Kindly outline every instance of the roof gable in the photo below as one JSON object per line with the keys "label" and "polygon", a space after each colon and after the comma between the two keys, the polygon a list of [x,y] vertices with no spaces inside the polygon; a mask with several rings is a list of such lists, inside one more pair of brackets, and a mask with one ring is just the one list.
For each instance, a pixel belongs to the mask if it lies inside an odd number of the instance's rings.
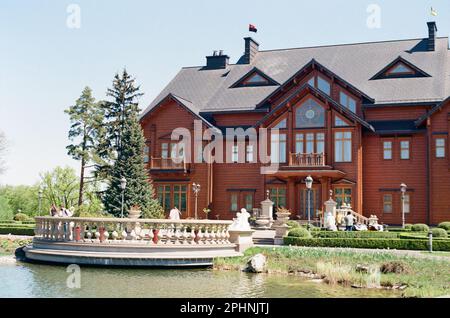
{"label": "roof gable", "polygon": [[372,131],[376,130],[370,125],[370,124],[353,112],[344,106],[333,100],[332,98],[321,91],[313,87],[307,83],[306,83],[301,86],[295,90],[282,101],[278,106],[273,109],[259,121],[253,127],[258,127],[270,119],[274,115],[283,113],[285,108],[295,99],[301,96],[303,97],[307,95],[308,93],[317,98],[330,105],[342,116],[349,119],[357,122],[366,128]]}
{"label": "roof gable", "polygon": [[233,84],[229,87],[232,88],[240,87],[269,86],[277,86],[280,84],[274,80],[257,68],[255,67]]}
{"label": "roof gable", "polygon": [[430,75],[402,57],[398,56],[397,58],[386,66],[380,71],[373,76],[370,80],[375,80],[395,78],[407,78],[428,77],[432,77]]}

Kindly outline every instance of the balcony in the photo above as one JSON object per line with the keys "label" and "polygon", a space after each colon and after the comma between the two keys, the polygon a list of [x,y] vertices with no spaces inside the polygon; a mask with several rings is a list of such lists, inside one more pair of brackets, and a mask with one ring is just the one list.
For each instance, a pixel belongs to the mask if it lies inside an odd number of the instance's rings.
{"label": "balcony", "polygon": [[292,167],[322,167],[326,166],[325,155],[324,153],[290,153],[289,158],[289,166]]}
{"label": "balcony", "polygon": [[173,171],[180,171],[187,172],[190,168],[189,164],[184,161],[180,162],[177,162],[171,158],[153,158],[152,156],[151,161],[150,170]]}

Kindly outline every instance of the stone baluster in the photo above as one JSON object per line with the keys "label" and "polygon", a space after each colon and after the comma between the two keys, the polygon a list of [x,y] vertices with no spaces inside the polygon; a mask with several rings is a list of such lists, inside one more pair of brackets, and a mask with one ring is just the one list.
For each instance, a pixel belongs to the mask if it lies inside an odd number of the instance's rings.
{"label": "stone baluster", "polygon": [[216,234],[217,226],[213,225],[211,226],[210,227],[209,243],[211,244],[217,244],[217,236]]}
{"label": "stone baluster", "polygon": [[148,236],[149,240],[148,244],[155,244],[154,241],[154,232],[153,232],[156,227],[154,224],[150,224],[149,228],[149,232]]}
{"label": "stone baluster", "polygon": [[201,244],[203,244],[203,238],[202,227],[199,225],[197,225],[196,228],[196,240],[195,238],[196,243],[200,245]]}
{"label": "stone baluster", "polygon": [[210,243],[209,240],[210,240],[210,236],[208,230],[209,230],[208,226],[205,225],[204,227],[204,231],[202,243],[206,245]]}

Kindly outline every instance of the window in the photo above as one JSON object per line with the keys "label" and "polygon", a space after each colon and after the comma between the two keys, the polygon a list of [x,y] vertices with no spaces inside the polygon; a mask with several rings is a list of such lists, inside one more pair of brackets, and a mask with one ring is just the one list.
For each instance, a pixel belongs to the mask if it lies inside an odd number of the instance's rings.
{"label": "window", "polygon": [[158,185],[157,190],[157,194],[158,200],[161,205],[166,212],[170,211],[171,207],[171,189],[170,185]]}
{"label": "window", "polygon": [[436,157],[437,158],[445,158],[445,139],[443,138],[438,138],[436,139],[435,139]]}
{"label": "window", "polygon": [[161,146],[161,156],[163,159],[167,159],[169,157],[169,153],[168,150],[169,144],[167,143],[162,143]]}
{"label": "window", "polygon": [[356,101],[348,95],[345,93],[341,91],[340,94],[340,104],[347,108],[353,112],[356,112]]}
{"label": "window", "polygon": [[175,185],[173,186],[174,198],[174,206],[176,206],[179,210],[183,212],[187,211],[187,186],[185,185]]}
{"label": "window", "polygon": [[317,133],[316,136],[316,153],[324,153],[325,141],[325,134],[323,133]]}
{"label": "window", "polygon": [[202,163],[203,161],[203,145],[202,141],[198,141],[197,145],[196,154],[196,163]]}
{"label": "window", "polygon": [[246,148],[246,158],[247,162],[251,163],[252,161],[253,163],[253,145],[247,145]]}
{"label": "window", "polygon": [[284,119],[282,120],[275,126],[272,128],[281,129],[286,129],[287,127],[287,119]]}
{"label": "window", "polygon": [[317,81],[318,85],[318,89],[320,89],[320,90],[328,95],[330,95],[331,91],[331,87],[330,83],[326,80],[319,76],[318,75]]}
{"label": "window", "polygon": [[388,75],[393,74],[400,74],[415,73],[412,69],[408,67],[404,64],[403,63],[399,63],[396,65],[387,72]]}
{"label": "window", "polygon": [[302,104],[296,108],[296,114],[295,112],[296,120],[296,128],[303,128],[324,127],[325,125],[325,112],[323,107],[319,105],[316,101],[312,99],[308,99]]}
{"label": "window", "polygon": [[245,194],[245,207],[248,212],[251,212],[253,208],[253,194]]}
{"label": "window", "polygon": [[305,153],[309,153],[308,154],[314,153],[314,134],[312,133],[307,133],[306,136],[306,149]]}
{"label": "window", "polygon": [[391,160],[392,158],[392,142],[390,141],[384,141],[383,144],[383,159],[387,160]]}
{"label": "window", "polygon": [[410,213],[410,196],[409,194],[405,194],[404,197],[404,203],[403,201],[404,211],[406,213]]}
{"label": "window", "polygon": [[[329,82],[325,79],[320,76],[316,76],[318,77],[313,77],[309,79],[307,83],[311,86],[317,88],[326,94],[329,95],[331,94],[331,86]],[[316,78],[317,80],[317,86],[316,83]]]}
{"label": "window", "polygon": [[352,158],[351,151],[352,153],[352,147],[351,132],[335,132],[335,161],[338,162],[351,162]]}
{"label": "window", "polygon": [[286,207],[286,190],[285,188],[277,187],[278,188],[274,188],[270,189],[270,198],[274,203],[274,207],[275,209],[281,207]]}
{"label": "window", "polygon": [[274,163],[285,163],[286,161],[286,150],[287,152],[286,143],[286,134],[272,134],[271,137],[271,161]]}
{"label": "window", "polygon": [[232,158],[231,158],[233,163],[234,163],[238,162],[239,154],[239,149],[238,145],[233,145],[232,148]]}
{"label": "window", "polygon": [[303,153],[304,138],[304,134],[296,134],[296,153]]}
{"label": "window", "polygon": [[257,73],[256,73],[252,75],[246,80],[245,79],[244,85],[249,85],[262,84],[266,84],[269,82],[264,77]]}
{"label": "window", "polygon": [[392,195],[390,194],[384,194],[383,197],[383,212],[386,213],[392,213]]}
{"label": "window", "polygon": [[238,211],[238,202],[239,194],[237,193],[232,193],[231,195],[231,199],[230,210],[234,212]]}
{"label": "window", "polygon": [[335,115],[335,127],[344,127],[349,125],[344,121],[344,120],[339,117],[340,116]]}
{"label": "window", "polygon": [[335,199],[337,203],[337,207],[339,208],[341,207],[343,203],[350,204],[351,206],[352,200],[352,189],[350,188],[346,188],[338,187],[340,188],[335,188],[335,192],[334,190],[335,195]]}
{"label": "window", "polygon": [[150,150],[149,146],[145,145],[147,146],[144,146],[143,156],[144,160],[144,163],[148,163],[149,162]]}
{"label": "window", "polygon": [[401,159],[405,160],[410,159],[410,142],[408,141],[401,141],[400,144],[400,155]]}

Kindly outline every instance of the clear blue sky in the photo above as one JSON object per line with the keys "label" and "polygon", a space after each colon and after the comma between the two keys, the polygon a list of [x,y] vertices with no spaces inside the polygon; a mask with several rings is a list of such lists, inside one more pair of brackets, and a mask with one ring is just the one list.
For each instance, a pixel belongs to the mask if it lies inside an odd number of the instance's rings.
{"label": "clear blue sky", "polygon": [[[105,92],[115,73],[125,67],[135,76],[145,94],[141,100],[141,108],[145,108],[182,66],[204,65],[206,56],[214,50],[224,49],[234,63],[244,50],[243,37],[248,36],[247,27],[250,22],[259,28],[255,39],[260,42],[261,49],[269,49],[425,37],[427,33],[426,21],[436,20],[440,36],[448,36],[450,32],[450,0],[398,0],[394,1],[336,0],[316,0],[312,1],[286,0],[268,1],[258,0],[199,1],[78,0],[0,0],[0,128],[10,141],[7,159],[8,172],[0,176],[0,184],[32,184],[39,179],[39,173],[60,165],[69,165],[78,169],[78,163],[66,156],[68,117],[62,112],[77,99],[85,85],[91,86],[97,99],[105,98]],[[81,24],[79,29],[67,28],[67,5],[78,4],[81,10]],[[368,28],[366,21],[369,15],[367,8],[372,2],[381,8],[381,28]],[[431,5],[440,13],[437,17],[430,17]]]}

